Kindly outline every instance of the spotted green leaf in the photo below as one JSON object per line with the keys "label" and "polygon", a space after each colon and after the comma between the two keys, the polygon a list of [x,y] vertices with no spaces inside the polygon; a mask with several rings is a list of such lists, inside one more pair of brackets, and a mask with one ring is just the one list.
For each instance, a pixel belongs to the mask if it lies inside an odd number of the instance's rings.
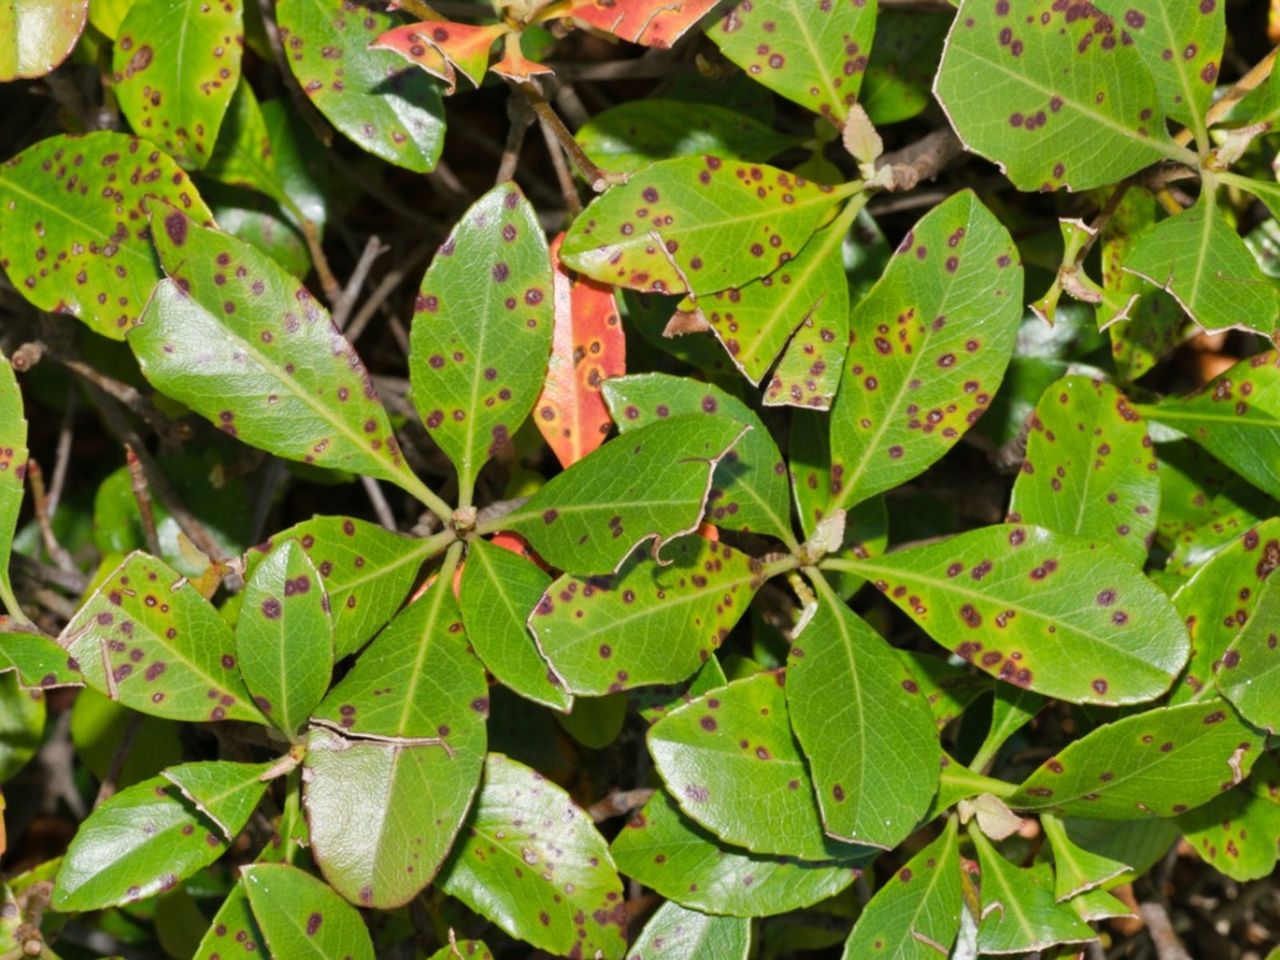
{"label": "spotted green leaf", "polygon": [[827,310],[829,300],[837,307],[841,306],[839,294],[831,294],[797,327],[770,377],[763,396],[763,405],[799,407],[828,411],[838,389],[843,370],[849,327],[847,310]]}
{"label": "spotted green leaf", "polygon": [[1270,336],[1276,329],[1276,318],[1280,311],[1280,296],[1271,280],[1264,275],[1242,238],[1217,209],[1216,191],[1207,186],[1196,205],[1180,214],[1166,218],[1136,240],[1123,268],[1171,294],[1196,323],[1211,333],[1231,329],[1253,330]]}
{"label": "spotted green leaf", "polygon": [[458,940],[442,948],[431,955],[427,960],[493,960],[493,954],[483,942],[475,940]]}
{"label": "spotted green leaf", "polygon": [[671,685],[657,685],[629,690],[628,698],[646,722],[652,723],[683,703],[704,693],[726,684],[728,680],[717,657],[710,657],[686,683]]}
{"label": "spotted green leaf", "polygon": [[[1278,578],[1259,589],[1259,596],[1247,624],[1237,632],[1220,661],[1214,664],[1215,680],[1218,689],[1250,723],[1273,734],[1280,730],[1280,589],[1276,585]],[[1280,541],[1270,540],[1266,546],[1274,555],[1276,564],[1280,564]]]}
{"label": "spotted green leaf", "polygon": [[948,955],[959,931],[962,908],[961,878],[956,820],[948,819],[942,834],[917,854],[882,887],[865,907],[845,945],[843,960],[884,957],[896,960],[931,960]]}
{"label": "spotted green leaf", "polygon": [[1256,525],[1215,553],[1173,594],[1173,601],[1190,634],[1193,652],[1182,678],[1170,700],[1176,704],[1213,694],[1216,677],[1225,665],[1227,652],[1239,639],[1246,625],[1254,624],[1256,629],[1267,629],[1265,616],[1259,623],[1256,608],[1273,571],[1280,566],[1280,518],[1273,518]]}
{"label": "spotted green leaf", "polygon": [[979,697],[991,690],[992,684],[988,678],[962,665],[958,666],[941,657],[907,650],[897,650],[915,679],[933,715],[936,728],[941,731]]}
{"label": "spotted green leaf", "polygon": [[610,848],[621,872],[684,907],[734,917],[770,916],[800,909],[835,895],[853,883],[859,868],[871,862],[867,851],[857,860],[808,862],[789,856],[774,857],[750,853],[740,848],[727,846],[681,813],[675,801],[661,789],[617,836]]}
{"label": "spotted green leaf", "polygon": [[822,116],[842,129],[850,106],[856,101],[870,54],[877,13],[877,0],[835,0],[814,6],[795,0],[750,0],[734,7],[707,33],[726,56],[764,86]]}
{"label": "spotted green leaf", "polygon": [[172,159],[146,141],[103,130],[80,137],[60,136],[45,138],[0,166],[0,209],[4,216],[4,230],[0,234],[0,262],[16,290],[40,309],[74,315],[95,332],[120,341],[136,321],[162,274],[149,237],[143,198],[156,197],[178,204],[198,222],[210,222],[210,214],[186,175]]}
{"label": "spotted green leaf", "polygon": [[233,634],[212,605],[189,583],[161,561],[142,553],[133,553],[106,578],[67,625],[58,640],[88,685],[131,709],[156,716],[191,721],[239,720],[262,723],[262,718],[251,703],[238,673]]}
{"label": "spotted green leaf", "polygon": [[751,923],[745,918],[715,916],[688,909],[668,900],[652,915],[627,954],[629,960],[694,960],[701,957],[714,957],[718,960],[747,960],[751,944]]}
{"label": "spotted green leaf", "polygon": [[469,546],[458,599],[466,634],[481,660],[497,679],[524,697],[561,711],[569,711],[574,698],[561,679],[544,659],[526,625],[529,614],[538,604],[553,579],[536,564],[516,553],[477,538]]}
{"label": "spotted green leaf", "polygon": [[260,562],[246,584],[236,628],[236,643],[241,675],[259,710],[285,735],[292,735],[305,723],[312,709],[321,701],[328,687],[334,662],[333,629],[329,615],[330,603],[320,576],[302,547],[292,540],[283,541]]}
{"label": "spotted green leaf", "polygon": [[470,496],[478,470],[513,436],[538,398],[546,373],[553,332],[552,269],[547,244],[535,212],[514,183],[504,183],[485,194],[468,211],[435,256],[422,281],[411,328],[410,377],[414,404],[432,436],[456,466],[464,499]]}
{"label": "spotted green leaf", "polygon": [[100,805],[80,826],[58,868],[52,899],[53,908],[61,912],[81,912],[143,900],[174,888],[181,881],[214,861],[227,850],[228,842],[220,836],[219,828],[182,795],[177,787],[160,777],[153,777],[121,791]]}
{"label": "spotted green leaf", "polygon": [[374,950],[362,917],[356,909],[345,902],[326,884],[300,869],[284,864],[257,863],[242,868],[241,873],[254,918],[272,956],[303,960],[374,960]]}
{"label": "spotted green leaf", "polygon": [[160,283],[129,340],[145,376],[158,389],[191,407],[228,434],[286,458],[386,479],[418,495],[425,489],[405,463],[371,378],[350,344],[334,329],[327,312],[297,280],[252,246],[213,229],[201,227],[175,208],[155,212],[153,238],[169,278]]}
{"label": "spotted green leaf", "polygon": [[934,85],[937,94],[966,148],[996,161],[1020,190],[1060,189],[1082,190],[1115,182],[1168,156],[1186,158],[1168,139],[1155,82],[1133,44],[1124,42],[1126,28],[1092,6],[1069,5],[1058,0],[961,0]]}
{"label": "spotted green leaf", "polygon": [[0,7],[0,66],[0,82],[43,76],[58,67],[72,52],[85,26],[89,5],[88,0],[11,0]]}
{"label": "spotted green leaf", "polygon": [[315,0],[281,0],[275,11],[286,59],[304,93],[336,128],[363,149],[390,162],[419,173],[433,170],[442,150],[445,126],[442,103],[437,85],[425,73],[390,51],[369,49],[376,38],[400,22],[371,0],[357,0],[342,6]]}
{"label": "spotted green leaf", "polygon": [[732,547],[691,535],[670,545],[661,563],[638,553],[627,560],[617,574],[606,577],[577,578],[566,574],[550,584],[527,620],[540,649],[571,693],[583,695],[599,695],[651,684],[680,682],[694,673],[712,655],[745,612],[756,589],[768,578],[763,563]]}
{"label": "spotted green leaf", "polygon": [[1228,703],[1216,698],[1196,703],[1149,710],[1096,728],[1045,762],[1025,780],[1008,802],[1018,809],[1039,810],[1104,820],[1140,820],[1149,817],[1169,817],[1193,809],[1244,779],[1260,754],[1262,741],[1237,716]]}
{"label": "spotted green leaf", "polygon": [[659,559],[663,547],[677,537],[694,531],[700,522],[717,466],[748,429],[730,418],[686,414],[649,424],[609,442],[547,483],[520,508],[501,521],[504,528],[522,534],[549,563],[565,572],[586,576],[616,570],[637,545],[653,539],[652,551]]}
{"label": "spotted green leaf", "polygon": [[730,419],[751,428],[717,466],[708,498],[708,521],[721,528],[770,535],[787,542],[792,539],[787,481],[780,452],[758,415],[743,402],[718,387],[663,373],[649,373],[608,379],[602,389],[611,414],[623,434],[667,417],[698,414]]}
{"label": "spotted green leaf", "polygon": [[438,881],[442,891],[457,898],[513,936],[540,949],[565,957],[578,950],[583,955],[619,960],[626,949],[627,915],[620,882],[606,843],[586,813],[560,788],[536,771],[500,754],[490,754],[485,762],[484,779],[462,839]]}
{"label": "spotted green leaf", "polygon": [[11,618],[19,623],[27,623],[27,618],[14,597],[9,574],[9,566],[12,544],[23,499],[23,485],[28,452],[26,447],[28,427],[25,419],[22,395],[9,360],[0,352],[0,601]]}
{"label": "spotted green leaf", "polygon": [[469,723],[464,727],[446,730],[438,744],[347,738],[320,725],[310,728],[303,777],[303,796],[312,854],[329,884],[353,904],[385,910],[407,903],[431,882],[454,842],[480,781],[486,738],[482,723]]}
{"label": "spotted green leaf", "polygon": [[272,768],[270,763],[253,764],[224,761],[203,761],[183,764],[163,770],[162,777],[177,787],[186,799],[217,826],[223,837],[230,841],[234,840],[256,808],[267,787],[267,781],[261,778]]}
{"label": "spotted green leaf", "polygon": [[83,686],[83,679],[78,670],[69,666],[67,654],[56,642],[42,634],[18,629],[0,630],[0,675],[12,671],[17,673],[19,686],[28,689],[79,686]]}
{"label": "spotted green leaf", "polygon": [[878,283],[852,313],[851,338],[840,390],[830,417],[832,505],[846,508],[905,482],[936,461],[984,414],[1004,376],[1021,320],[1023,279],[1018,253],[1007,231],[972,191],[963,191],[933,209],[908,233]]}
{"label": "spotted green leaf", "polygon": [[1073,842],[1061,820],[1052,814],[1045,813],[1040,816],[1040,821],[1052,849],[1055,879],[1055,899],[1060,902],[1097,888],[1131,869],[1127,864],[1091,851]]}
{"label": "spotted green leaf", "polygon": [[192,960],[219,960],[223,957],[234,956],[233,949],[248,952],[261,951],[263,957],[268,957],[263,936],[250,908],[244,879],[240,878],[235,884],[222,902],[199,943]]}
{"label": "spotted green leaf", "polygon": [[889,850],[913,831],[936,791],[941,754],[933,717],[919,686],[901,658],[867,623],[855,615],[820,576],[814,580],[818,595],[817,609],[797,633],[788,657],[786,696],[792,726],[807,759],[827,835]]}
{"label": "spotted green leaf", "polygon": [[1274,497],[1280,497],[1280,352],[1272,350],[1243,360],[1212,381],[1201,391],[1187,398],[1168,400],[1142,411],[1149,418],[1179,430],[1255,486]]}
{"label": "spotted green leaf", "polygon": [[656,769],[685,814],[727,842],[757,854],[788,855],[812,862],[856,855],[859,849],[826,837],[805,762],[792,736],[782,672],[765,672],[728,684],[676,709],[650,727],[647,740]]}
{"label": "spotted green leaf", "polygon": [[1053,697],[1077,703],[1124,704],[1150,700],[1167,690],[1188,659],[1189,645],[1186,628],[1166,596],[1131,564],[1106,545],[1029,526],[997,525],[974,530],[936,543],[870,559],[826,561],[832,568],[850,570],[869,579],[942,645],[1002,680]]}
{"label": "spotted green leaf", "polygon": [[578,130],[575,137],[591,159],[604,169],[620,173],[631,173],[653,161],[693,155],[712,154],[731,160],[762,162],[798,144],[799,138],[780,133],[751,116],[712,103],[692,103],[681,100],[653,98],[620,103],[597,114]]}
{"label": "spotted green leaf", "polygon": [[424,562],[442,549],[437,539],[410,539],[363,520],[336,516],[317,516],[288,528],[246,554],[246,579],[251,576],[275,543],[291,539],[300,545],[318,571],[329,601],[334,634],[334,656],[339,659],[356,651],[394,615],[404,601]]}
{"label": "spotted green leaf", "polygon": [[1206,862],[1233,879],[1243,883],[1272,875],[1280,845],[1275,841],[1280,834],[1280,763],[1270,754],[1264,753],[1258,760],[1249,779],[1205,804],[1178,817],[1177,822],[1186,839]]}
{"label": "spotted green leaf", "polygon": [[600,281],[645,292],[709,294],[763,276],[795,257],[838,200],[862,188],[857,182],[838,188],[813,183],[764,164],[744,164],[709,155],[660,161],[642,169],[592,202],[567,233],[560,254],[567,266]]}
{"label": "spotted green leaf", "polygon": [[239,82],[243,41],[243,6],[241,0],[136,0],[123,18],[112,51],[113,88],[122,111],[135,131],[161,145],[178,162],[188,168],[203,168],[211,156],[225,114]]}
{"label": "spotted green leaf", "polygon": [[1110,544],[1123,556],[1141,567],[1154,538],[1160,491],[1154,447],[1139,413],[1117,389],[1101,381],[1073,375],[1052,384],[1043,394],[1030,423],[1026,456],[1014,487],[1009,510],[1011,520],[1033,524],[1058,532],[1088,537]]}

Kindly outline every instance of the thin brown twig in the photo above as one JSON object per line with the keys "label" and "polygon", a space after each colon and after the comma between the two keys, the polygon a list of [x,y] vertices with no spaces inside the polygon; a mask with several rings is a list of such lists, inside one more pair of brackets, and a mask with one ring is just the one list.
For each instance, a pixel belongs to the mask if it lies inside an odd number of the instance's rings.
{"label": "thin brown twig", "polygon": [[161,548],[158,536],[150,492],[138,458],[133,448],[126,444],[125,448],[127,465],[130,476],[133,495],[138,508],[141,525],[148,551],[154,556],[161,556]]}
{"label": "thin brown twig", "polygon": [[535,84],[530,81],[522,81],[513,84],[525,97],[539,119],[555,138],[580,174],[595,193],[601,193],[611,184],[625,181],[625,175],[612,174],[599,168],[587,155],[554,109],[548,102]]}
{"label": "thin brown twig", "polygon": [[48,510],[51,515],[55,514],[64,489],[68,472],[72,445],[74,421],[77,403],[77,390],[73,388],[67,391],[65,406],[60,424],[53,471],[51,475],[48,494]]}
{"label": "thin brown twig", "polygon": [[354,268],[348,279],[347,283],[334,306],[332,317],[333,324],[340,332],[344,329],[356,299],[367,278],[375,260],[390,248],[376,235],[370,235]]}
{"label": "thin brown twig", "polygon": [[884,155],[877,163],[878,170],[889,170],[890,180],[886,188],[889,192],[905,192],[913,189],[922,182],[934,180],[950,162],[962,154],[963,150],[961,143],[949,126],[939,128],[899,150]]}
{"label": "thin brown twig", "polygon": [[47,552],[59,569],[66,571],[74,571],[76,567],[68,552],[59,543],[53,531],[42,470],[35,458],[29,458],[26,474],[32,493],[33,508],[43,543]]}
{"label": "thin brown twig", "polygon": [[435,245],[430,242],[422,242],[411,249],[396,266],[385,274],[371,293],[368,299],[357,312],[347,331],[347,338],[353,342],[357,340],[375,314],[400,285],[411,271],[417,268],[418,264],[428,256]]}
{"label": "thin brown twig", "polygon": [[506,141],[495,179],[496,184],[510,180],[514,177],[527,131],[534,121],[535,117],[526,97],[518,96],[514,91],[508,96],[506,105],[509,122],[509,127]]}
{"label": "thin brown twig", "polygon": [[1153,901],[1139,903],[1139,913],[1146,925],[1159,960],[1191,960],[1191,956],[1186,950],[1174,930],[1166,908],[1160,903]]}
{"label": "thin brown twig", "polygon": [[124,728],[108,769],[101,783],[92,808],[97,809],[115,794],[119,779],[135,740],[143,715],[132,710],[128,715]]}
{"label": "thin brown twig", "polygon": [[398,528],[394,514],[376,479],[369,476],[362,476],[361,481],[381,525],[389,531],[396,532]]}
{"label": "thin brown twig", "polygon": [[653,788],[640,788],[624,791],[612,791],[589,807],[587,812],[594,822],[598,823],[626,814],[648,802],[655,792]]}
{"label": "thin brown twig", "polygon": [[568,215],[571,219],[577,217],[583,209],[572,174],[567,165],[562,147],[550,125],[540,117],[539,124],[553,168],[557,177]]}

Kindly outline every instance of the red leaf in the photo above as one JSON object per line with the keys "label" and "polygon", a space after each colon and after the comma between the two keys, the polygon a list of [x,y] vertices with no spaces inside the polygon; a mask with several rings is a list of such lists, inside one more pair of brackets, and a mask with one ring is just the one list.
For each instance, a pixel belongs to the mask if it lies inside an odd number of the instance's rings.
{"label": "red leaf", "polygon": [[491,537],[490,542],[495,546],[502,548],[518,555],[532,562],[545,571],[549,570],[548,566],[523,537],[516,533],[508,531],[499,531]]}
{"label": "red leaf", "polygon": [[625,339],[611,287],[574,275],[558,261],[563,233],[550,245],[554,272],[554,327],[552,351],[544,389],[535,407],[535,422],[563,466],[567,467],[596,449],[602,442],[612,422],[600,391],[605,379],[625,373]]}
{"label": "red leaf", "polygon": [[479,87],[488,66],[489,52],[495,39],[511,31],[505,24],[476,25],[445,21],[428,20],[406,25],[386,32],[377,38],[370,47],[392,50],[448,83],[451,93],[455,82],[453,67]]}
{"label": "red leaf", "polygon": [[573,0],[565,7],[554,7],[554,16],[570,18],[633,43],[660,48],[669,48],[708,11],[715,5],[716,0]]}
{"label": "red leaf", "polygon": [[551,68],[532,60],[526,58],[518,51],[508,50],[503,57],[492,65],[490,69],[494,73],[514,82],[528,81],[535,75],[548,75],[554,72]]}

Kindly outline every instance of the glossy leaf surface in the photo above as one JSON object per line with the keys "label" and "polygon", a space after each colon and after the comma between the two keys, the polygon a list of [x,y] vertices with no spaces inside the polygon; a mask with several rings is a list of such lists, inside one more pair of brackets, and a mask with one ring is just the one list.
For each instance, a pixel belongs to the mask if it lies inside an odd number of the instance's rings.
{"label": "glossy leaf surface", "polygon": [[26,617],[13,594],[9,572],[12,543],[24,496],[24,481],[28,456],[27,443],[28,426],[24,414],[23,400],[11,363],[0,353],[0,600],[10,617],[19,622],[24,622]]}
{"label": "glossy leaf surface", "polygon": [[43,76],[58,66],[73,50],[84,28],[88,13],[88,0],[17,0],[0,7],[0,37],[5,37],[0,49],[0,82]]}
{"label": "glossy leaf surface", "polygon": [[1187,840],[1204,860],[1226,875],[1242,883],[1271,875],[1277,861],[1277,844],[1275,838],[1280,835],[1280,765],[1271,754],[1263,754],[1256,763],[1249,779],[1205,804],[1176,818]]}
{"label": "glossy leaf surface", "polygon": [[43,635],[20,630],[0,630],[0,674],[14,670],[18,675],[19,685],[27,689],[73,686],[83,686],[83,678],[78,670],[69,665],[66,653],[54,640]]}
{"label": "glossy leaf surface", "polygon": [[163,778],[176,786],[197,809],[216,824],[228,843],[234,840],[256,808],[267,787],[267,782],[260,778],[270,770],[270,764],[239,763],[228,761],[205,761],[182,764],[165,770],[162,774]]}
{"label": "glossy leaf surface", "polygon": [[1041,816],[1041,823],[1053,853],[1055,884],[1055,899],[1061,902],[1098,887],[1128,870],[1128,865],[1084,848],[1073,842],[1060,820],[1053,815],[1045,814]]}
{"label": "glossy leaf surface", "polygon": [[259,863],[242,868],[242,877],[254,917],[273,957],[289,957],[301,960],[374,960],[374,950],[361,915],[320,880],[291,865]]}
{"label": "glossy leaf surface", "polygon": [[1278,577],[1260,590],[1258,599],[1249,621],[1237,634],[1215,668],[1217,688],[1250,723],[1273,734],[1280,730],[1280,590]]}
{"label": "glossy leaf surface", "polygon": [[231,950],[242,950],[246,952],[261,951],[263,956],[268,956],[263,936],[252,913],[243,879],[236,882],[219,907],[197,948],[193,960],[219,960],[223,956],[232,955]]}
{"label": "glossy leaf surface", "polygon": [[628,952],[628,960],[693,960],[698,957],[711,956],[725,960],[747,960],[751,943],[751,924],[744,918],[713,916],[686,908],[668,900],[652,915]]}

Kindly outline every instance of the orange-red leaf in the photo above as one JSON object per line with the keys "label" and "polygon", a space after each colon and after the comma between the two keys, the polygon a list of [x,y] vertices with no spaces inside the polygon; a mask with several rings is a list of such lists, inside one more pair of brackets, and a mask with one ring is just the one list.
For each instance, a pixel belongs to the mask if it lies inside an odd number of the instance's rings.
{"label": "orange-red leaf", "polygon": [[[495,40],[510,30],[505,24],[474,25],[440,20],[426,20],[393,29],[379,36],[372,47],[392,50],[453,86],[453,67],[478,87],[488,67],[489,52]],[[444,70],[440,66],[441,61],[447,61]]]}
{"label": "orange-red leaf", "polygon": [[625,373],[625,339],[611,288],[570,272],[558,259],[563,233],[551,246],[554,275],[554,323],[553,344],[546,382],[536,406],[535,422],[563,466],[568,467],[600,446],[612,422],[600,391],[605,379]]}
{"label": "orange-red leaf", "polygon": [[492,72],[509,80],[518,82],[527,81],[536,75],[548,75],[554,72],[551,68],[525,57],[517,51],[508,51],[502,58],[494,63],[490,68]]}
{"label": "orange-red leaf", "polygon": [[556,7],[548,11],[559,17],[571,18],[592,27],[631,42],[657,48],[669,48],[716,4],[716,0],[572,0],[566,7]]}

